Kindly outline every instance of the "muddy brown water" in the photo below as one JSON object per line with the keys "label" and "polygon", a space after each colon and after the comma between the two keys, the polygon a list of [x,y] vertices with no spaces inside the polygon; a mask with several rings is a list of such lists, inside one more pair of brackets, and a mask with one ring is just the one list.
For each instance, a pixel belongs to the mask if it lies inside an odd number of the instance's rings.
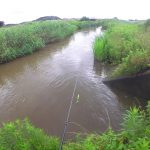
{"label": "muddy brown water", "polygon": [[[61,135],[72,95],[74,86],[76,79],[78,80],[74,101],[71,112],[70,121],[71,121],[79,125],[70,125],[67,131],[71,133],[77,132],[102,132],[108,129],[109,121],[110,117],[110,124],[114,130],[119,130],[122,115],[130,106],[137,105],[144,105],[143,103],[133,96],[131,96],[121,91],[114,92],[101,81],[108,75],[112,68],[94,61],[92,47],[92,43],[96,35],[101,34],[101,28],[90,29],[77,32],[72,36],[62,41],[50,44],[41,50],[29,56],[21,58],[9,63],[0,65],[0,125],[4,122],[13,121],[17,119],[21,119],[28,117],[35,126],[42,128],[50,135]],[[80,98],[78,103],[76,102],[76,98],[79,93]]]}

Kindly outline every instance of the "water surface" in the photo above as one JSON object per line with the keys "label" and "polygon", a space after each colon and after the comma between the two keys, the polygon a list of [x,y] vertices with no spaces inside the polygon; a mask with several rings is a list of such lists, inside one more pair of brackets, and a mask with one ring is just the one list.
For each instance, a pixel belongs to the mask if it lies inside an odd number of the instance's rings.
{"label": "water surface", "polygon": [[[43,49],[37,52],[32,55],[21,58],[6,64],[0,65],[0,123],[14,120],[18,118],[22,119],[28,117],[35,126],[42,128],[49,134],[59,136],[62,132],[73,91],[76,79],[77,79],[77,86],[75,94],[74,101],[71,112],[70,121],[71,121],[79,125],[69,125],[68,132],[103,132],[108,128],[110,117],[110,124],[114,130],[120,130],[120,124],[122,116],[126,109],[134,105],[139,104],[139,101],[132,97],[119,91],[115,95],[102,81],[110,71],[112,68],[94,61],[92,49],[92,43],[96,35],[101,34],[101,28],[90,29],[77,32],[71,37],[65,40],[50,44]],[[78,104],[76,98],[78,93],[80,98]]]}

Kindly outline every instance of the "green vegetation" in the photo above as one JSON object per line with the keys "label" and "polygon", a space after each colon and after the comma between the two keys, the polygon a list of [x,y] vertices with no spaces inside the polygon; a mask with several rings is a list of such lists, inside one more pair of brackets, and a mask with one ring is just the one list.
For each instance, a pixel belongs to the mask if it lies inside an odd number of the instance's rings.
{"label": "green vegetation", "polygon": [[59,146],[59,142],[58,138],[52,137],[47,136],[41,129],[36,128],[31,125],[28,120],[21,121],[17,120],[17,121],[4,124],[2,128],[0,130],[0,150],[58,150]]}
{"label": "green vegetation", "polygon": [[145,23],[141,22],[138,22],[134,23],[116,20],[105,20],[102,25],[107,29],[103,36],[99,37],[97,37],[95,41],[93,46],[95,57],[96,59],[101,61],[107,63],[118,65],[116,69],[112,74],[113,77],[135,75],[138,73],[142,72],[148,68],[149,68],[150,59],[150,24],[148,19]]}
{"label": "green vegetation", "polygon": [[[146,110],[145,111],[141,110],[140,109],[135,107],[128,110],[124,117],[122,125],[122,129],[118,132],[117,133],[113,131],[109,126],[109,128],[106,132],[100,135],[98,134],[91,134],[81,138],[79,135],[76,139],[77,140],[70,141],[66,141],[64,145],[63,146],[63,150],[128,150],[149,150],[150,148],[150,101],[149,103]],[[47,136],[41,129],[36,128],[31,125],[28,120],[21,121],[17,120],[17,121],[9,123],[4,124],[2,128],[0,130],[0,150],[58,150],[60,142],[58,138],[54,137]]]}
{"label": "green vegetation", "polygon": [[84,16],[79,20],[82,21],[96,21],[98,19],[90,18],[89,18],[85,16]]}
{"label": "green vegetation", "polygon": [[79,20],[82,21],[89,21],[91,19],[89,18],[85,16],[84,16]]}
{"label": "green vegetation", "polygon": [[44,21],[34,22],[8,27],[6,27],[0,28],[0,63],[7,62],[16,58],[19,57],[29,54],[33,53],[34,51],[39,49],[45,46],[47,43],[63,39],[68,36],[72,34],[77,30],[83,28],[92,26],[96,26],[100,23],[97,21],[70,21],[63,21],[59,20],[57,21]]}

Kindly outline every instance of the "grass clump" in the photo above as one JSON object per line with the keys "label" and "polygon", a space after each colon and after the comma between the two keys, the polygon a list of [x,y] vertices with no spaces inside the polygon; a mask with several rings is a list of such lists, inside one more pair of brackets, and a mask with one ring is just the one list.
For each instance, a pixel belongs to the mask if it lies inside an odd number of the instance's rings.
{"label": "grass clump", "polygon": [[[138,108],[134,107],[127,111],[125,115],[123,117],[122,129],[118,132],[114,132],[110,126],[107,131],[102,134],[88,134],[86,137],[82,138],[79,135],[76,139],[72,140],[65,141],[64,145],[63,146],[63,150],[124,150],[128,149],[141,150],[149,150],[150,148],[150,102],[149,102],[146,110],[140,110],[140,108]],[[60,142],[58,138],[54,137],[48,136],[40,129],[33,127],[31,123],[27,120],[21,121],[17,120],[17,121],[4,124],[2,128],[0,130],[0,150],[58,150]]]}
{"label": "grass clump", "polygon": [[119,67],[114,71],[113,76],[117,77],[119,76],[134,75],[144,70],[149,66],[149,62],[150,44],[150,32],[149,32],[148,21],[143,24],[139,23],[119,22],[113,23],[113,25],[109,26],[108,30],[104,33],[104,36],[96,38],[96,39],[93,45],[95,58],[103,62],[114,64],[119,64]]}
{"label": "grass clump", "polygon": [[[106,58],[110,55],[106,54],[109,52],[106,50],[105,49],[106,43],[106,39],[103,37],[96,37],[94,45],[94,50],[95,58],[98,60],[100,60],[104,62],[108,60],[110,58]],[[97,50],[98,49],[100,50]]]}
{"label": "grass clump", "polygon": [[130,51],[127,57],[124,58],[122,62],[113,73],[112,76],[114,76],[114,77],[122,75],[127,76],[132,75],[136,75],[145,71],[148,69],[149,69],[150,57],[150,53],[146,51],[142,51],[139,50],[135,51]]}

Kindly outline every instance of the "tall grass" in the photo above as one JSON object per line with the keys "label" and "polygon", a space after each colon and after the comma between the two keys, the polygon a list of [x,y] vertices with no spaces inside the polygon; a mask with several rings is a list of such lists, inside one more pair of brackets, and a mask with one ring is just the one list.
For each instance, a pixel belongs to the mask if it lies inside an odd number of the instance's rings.
{"label": "tall grass", "polygon": [[[146,110],[145,111],[141,110],[138,108],[134,107],[127,111],[125,115],[123,117],[122,129],[118,132],[114,132],[110,126],[107,131],[100,135],[98,134],[89,134],[83,138],[79,136],[75,139],[73,141],[71,140],[66,141],[63,146],[63,150],[124,150],[128,149],[132,150],[149,150],[150,148],[150,102],[149,102]],[[21,121],[17,120],[17,121],[4,124],[2,128],[0,128],[0,150],[58,150],[60,142],[58,138],[50,136],[47,136],[43,131],[43,130],[36,128],[27,120]]]}
{"label": "tall grass", "polygon": [[8,123],[3,125],[3,126],[0,130],[0,150],[58,150],[59,146],[59,142],[58,138],[54,137],[47,136],[43,131],[43,130],[33,127],[31,123],[27,120],[22,121],[18,120],[17,121]]}
{"label": "tall grass", "polygon": [[115,71],[112,76],[119,76],[134,75],[146,69],[149,65],[150,61],[149,62],[150,54],[150,31],[148,26],[147,24],[149,23],[145,23],[146,25],[138,23],[134,23],[122,22],[118,23],[117,21],[117,23],[113,23],[113,25],[108,27],[110,28],[105,32],[103,37],[97,37],[93,45],[94,52],[95,56],[95,58],[106,63],[119,64],[119,66]]}
{"label": "tall grass", "polygon": [[47,21],[43,22],[37,22],[20,25],[15,26],[11,27],[1,28],[0,31],[0,62],[6,62],[16,58],[17,57],[23,56],[27,54],[31,54],[34,51],[45,46],[47,43],[52,41],[62,39],[67,36],[72,34],[77,28],[75,25],[70,24],[66,22],[60,21]]}
{"label": "tall grass", "polygon": [[101,22],[99,21],[80,21],[79,25],[78,26],[79,29],[87,28],[100,26],[101,24]]}
{"label": "tall grass", "polygon": [[112,74],[112,77],[117,77],[121,75],[125,76],[136,75],[145,71],[148,69],[149,69],[150,57],[150,52],[146,51],[136,50],[137,51],[133,51],[129,52],[129,53],[123,60],[121,64],[119,64],[119,65],[116,69]]}
{"label": "tall grass", "polygon": [[109,52],[105,49],[106,44],[106,40],[105,37],[96,37],[94,45],[94,50],[95,58],[98,60],[100,60],[104,62],[109,60],[108,56],[110,55],[106,54]]}
{"label": "tall grass", "polygon": [[74,33],[76,30],[90,26],[95,26],[99,24],[99,22],[95,21],[83,21],[83,22],[73,20],[75,21],[48,21],[36,22],[28,23],[10,27],[6,27],[0,28],[0,63],[9,61],[22,56],[33,53],[35,51],[45,46],[47,43],[55,41],[60,40]]}

